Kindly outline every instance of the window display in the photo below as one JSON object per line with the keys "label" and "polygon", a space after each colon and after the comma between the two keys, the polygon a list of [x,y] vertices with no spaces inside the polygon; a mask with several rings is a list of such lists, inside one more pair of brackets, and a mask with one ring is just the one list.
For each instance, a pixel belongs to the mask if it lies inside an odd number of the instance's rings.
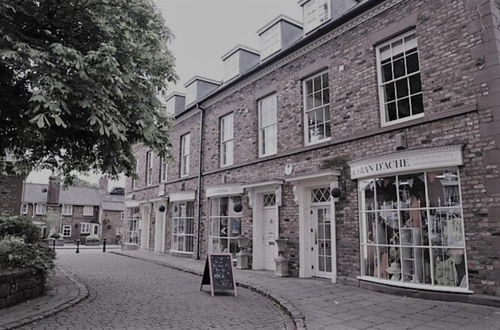
{"label": "window display", "polygon": [[194,222],[194,203],[191,201],[185,201],[181,202],[174,202],[172,206],[173,213],[172,220],[172,241],[171,250],[177,252],[185,252],[192,253],[193,249],[194,231],[193,232]]}
{"label": "window display", "polygon": [[468,288],[466,265],[464,232],[458,173],[457,169],[446,169],[363,180],[359,182],[360,224],[362,267],[362,275],[385,280],[390,280],[396,283],[409,283],[435,286]]}
{"label": "window display", "polygon": [[241,225],[242,207],[241,196],[232,196],[230,197],[225,197],[211,198],[210,202],[209,235],[209,251],[213,253],[220,252],[226,252],[231,253],[235,258],[238,248],[237,237],[241,236]]}

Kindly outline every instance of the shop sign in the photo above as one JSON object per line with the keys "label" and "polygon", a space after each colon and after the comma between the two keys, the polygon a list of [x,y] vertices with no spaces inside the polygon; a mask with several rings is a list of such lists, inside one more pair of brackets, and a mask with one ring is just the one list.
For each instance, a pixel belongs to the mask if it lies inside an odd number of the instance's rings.
{"label": "shop sign", "polygon": [[237,185],[229,185],[211,186],[207,186],[206,189],[206,196],[208,197],[225,196],[242,194],[243,192],[243,187],[239,184],[235,184]]}
{"label": "shop sign", "polygon": [[182,191],[180,192],[174,192],[169,194],[169,198],[170,202],[183,201],[195,200],[195,191]]}
{"label": "shop sign", "polygon": [[397,173],[418,170],[456,166],[463,165],[462,148],[461,144],[452,146],[438,147],[432,148],[409,150],[355,161],[349,162],[351,173],[351,178],[353,179]]}

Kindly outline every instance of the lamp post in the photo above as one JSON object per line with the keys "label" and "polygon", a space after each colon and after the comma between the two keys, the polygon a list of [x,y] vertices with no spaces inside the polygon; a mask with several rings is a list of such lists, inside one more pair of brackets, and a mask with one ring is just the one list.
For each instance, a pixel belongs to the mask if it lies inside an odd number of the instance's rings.
{"label": "lamp post", "polygon": [[76,253],[77,253],[81,252],[79,250],[80,241],[78,238],[76,241]]}

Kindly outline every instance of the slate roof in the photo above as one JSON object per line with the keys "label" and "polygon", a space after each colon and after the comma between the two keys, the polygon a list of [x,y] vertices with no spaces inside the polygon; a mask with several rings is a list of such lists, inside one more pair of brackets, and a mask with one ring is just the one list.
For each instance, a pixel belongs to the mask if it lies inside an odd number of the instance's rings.
{"label": "slate roof", "polygon": [[47,192],[48,186],[47,184],[43,184],[27,183],[25,187],[25,193],[23,202],[26,203],[46,203],[47,201]]}
{"label": "slate roof", "polygon": [[102,199],[101,191],[97,188],[80,186],[74,186],[66,188],[61,187],[60,193],[59,204],[84,205],[99,205]]}

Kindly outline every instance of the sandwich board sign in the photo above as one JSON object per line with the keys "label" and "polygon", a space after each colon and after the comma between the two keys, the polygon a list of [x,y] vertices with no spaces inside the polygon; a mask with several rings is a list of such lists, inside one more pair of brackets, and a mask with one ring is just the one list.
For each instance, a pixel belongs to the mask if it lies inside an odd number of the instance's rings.
{"label": "sandwich board sign", "polygon": [[235,279],[234,278],[234,271],[232,259],[232,255],[229,253],[209,253],[206,260],[201,285],[199,290],[203,290],[203,285],[210,285],[211,291],[211,295],[214,296],[214,291],[222,291],[233,290],[235,296],[237,296]]}

